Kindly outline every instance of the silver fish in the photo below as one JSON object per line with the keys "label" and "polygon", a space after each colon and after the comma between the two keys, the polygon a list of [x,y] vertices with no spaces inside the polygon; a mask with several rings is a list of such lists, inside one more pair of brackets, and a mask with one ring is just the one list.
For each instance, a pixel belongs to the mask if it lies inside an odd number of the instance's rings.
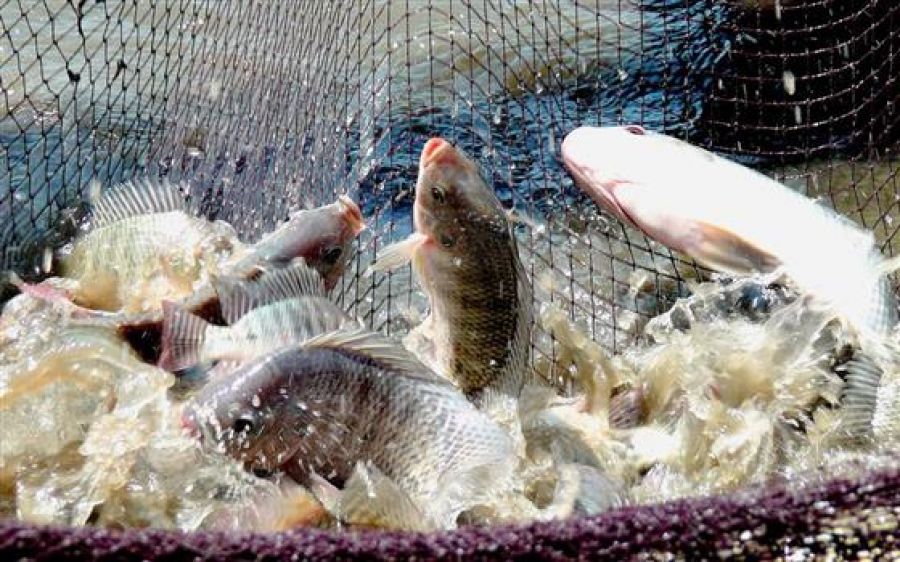
{"label": "silver fish", "polygon": [[349,480],[358,462],[369,462],[407,494],[442,527],[453,527],[456,515],[472,502],[492,492],[508,477],[515,464],[510,439],[501,428],[473,406],[453,385],[443,380],[401,348],[375,332],[359,331],[324,335],[297,346],[287,348],[245,364],[227,379],[203,387],[185,414],[185,425],[196,428],[205,439],[211,439],[257,474],[281,470],[303,485],[310,485],[315,474],[340,488]]}
{"label": "silver fish", "polygon": [[213,325],[176,304],[163,302],[162,351],[159,361],[160,367],[173,371],[212,361],[241,362],[260,356],[293,343],[300,343],[313,336],[341,329],[359,327],[358,322],[327,298],[323,282],[317,272],[298,260],[290,267],[264,274],[252,282],[234,278],[222,278],[214,281],[223,317],[229,326]]}

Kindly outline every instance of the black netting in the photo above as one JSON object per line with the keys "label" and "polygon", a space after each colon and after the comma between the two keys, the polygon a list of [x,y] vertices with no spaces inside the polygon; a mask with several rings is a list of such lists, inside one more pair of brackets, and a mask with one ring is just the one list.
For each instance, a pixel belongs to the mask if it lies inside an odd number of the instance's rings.
{"label": "black netting", "polygon": [[[558,160],[559,141],[578,124],[636,123],[685,138],[765,170],[810,195],[819,197],[875,232],[887,256],[900,252],[900,144],[900,4],[894,0],[574,0],[560,3],[463,0],[310,2],[0,0],[0,147],[0,244],[5,264],[31,279],[43,247],[63,243],[92,180],[105,185],[147,172],[191,179],[192,195],[206,214],[230,221],[249,239],[271,228],[293,208],[321,204],[346,191],[359,202],[371,229],[360,239],[360,257],[337,289],[342,302],[377,329],[404,330],[406,312],[416,298],[403,275],[361,277],[374,252],[409,232],[417,157],[426,138],[440,134],[464,148],[480,162],[504,204],[530,219],[519,226],[533,279],[554,278],[552,293],[537,298],[557,302],[608,348],[624,344],[641,320],[659,313],[684,291],[683,280],[698,274],[694,265],[604,215],[576,189]],[[648,290],[634,292],[634,278],[646,273]],[[537,343],[539,354],[553,352],[549,345]]]}

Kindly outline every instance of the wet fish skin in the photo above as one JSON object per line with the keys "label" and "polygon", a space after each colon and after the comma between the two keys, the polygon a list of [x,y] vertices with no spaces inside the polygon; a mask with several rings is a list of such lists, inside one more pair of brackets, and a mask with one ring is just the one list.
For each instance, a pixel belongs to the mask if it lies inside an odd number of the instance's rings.
{"label": "wet fish skin", "polygon": [[511,471],[511,444],[503,430],[475,408],[459,391],[413,359],[385,358],[357,347],[329,342],[330,334],[314,342],[281,350],[242,366],[228,381],[204,386],[186,413],[186,425],[200,427],[205,439],[217,440],[229,454],[242,461],[248,469],[262,474],[281,470],[306,487],[314,474],[339,487],[349,479],[358,461],[369,461],[423,507],[423,501],[445,515],[460,510],[459,504],[491,489],[491,479],[481,479],[486,473]]}
{"label": "wet fish skin", "polygon": [[485,182],[476,163],[444,139],[434,138],[426,143],[421,154],[414,207],[415,235],[385,250],[373,269],[391,269],[411,258],[418,282],[429,298],[431,313],[421,327],[435,344],[438,370],[453,378],[468,396],[478,400],[485,391],[517,396],[523,386],[533,313],[532,294],[518,252],[517,244],[507,215],[493,191]]}
{"label": "wet fish skin", "polygon": [[197,217],[191,212],[177,186],[165,179],[141,178],[114,187],[95,201],[90,229],[75,241],[70,249],[58,255],[58,268],[61,276],[79,280],[80,285],[74,296],[76,304],[104,311],[143,312],[157,307],[161,298],[175,298],[189,295],[204,271],[214,271],[240,243],[233,236],[233,230]]}
{"label": "wet fish skin", "polygon": [[615,217],[668,247],[686,254],[712,269],[735,275],[784,272],[804,291],[824,300],[865,336],[883,337],[897,322],[897,304],[873,236],[848,219],[760,173],[678,139],[633,125],[621,127],[580,127],[568,134],[560,147],[564,163],[578,186]]}
{"label": "wet fish skin", "polygon": [[326,289],[331,290],[343,274],[353,254],[352,243],[366,227],[359,206],[346,195],[341,195],[335,202],[315,209],[302,210],[292,214],[289,220],[254,244],[246,258],[239,262],[233,275],[251,266],[275,268],[284,267],[297,257],[303,257],[308,265],[320,273],[325,282]]}
{"label": "wet fish skin", "polygon": [[317,272],[298,259],[290,267],[265,273],[253,281],[227,277],[217,279],[214,284],[219,300],[222,315],[229,326],[215,326],[174,303],[163,302],[162,350],[158,366],[172,372],[213,361],[241,362],[260,356],[292,343],[300,343],[314,336],[345,328],[359,327],[358,322],[327,298],[323,282]]}

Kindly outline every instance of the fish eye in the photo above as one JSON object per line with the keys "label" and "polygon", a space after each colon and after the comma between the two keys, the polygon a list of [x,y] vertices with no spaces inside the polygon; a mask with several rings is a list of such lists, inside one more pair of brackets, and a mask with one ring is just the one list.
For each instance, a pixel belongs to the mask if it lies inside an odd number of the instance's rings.
{"label": "fish eye", "polygon": [[455,244],[455,240],[453,237],[446,234],[442,234],[439,238],[440,244],[446,248],[451,248]]}
{"label": "fish eye", "polygon": [[443,187],[439,186],[433,186],[431,189],[431,194],[433,198],[437,203],[441,204],[445,203],[446,199],[446,191]]}
{"label": "fish eye", "polygon": [[321,258],[324,263],[328,265],[334,265],[340,258],[344,250],[339,246],[333,246],[328,248],[322,253]]}
{"label": "fish eye", "polygon": [[235,419],[232,425],[232,428],[235,433],[249,433],[253,431],[255,425],[253,420],[247,417],[240,417]]}
{"label": "fish eye", "polygon": [[624,127],[626,131],[634,135],[644,135],[646,131],[643,127],[636,125],[629,125]]}

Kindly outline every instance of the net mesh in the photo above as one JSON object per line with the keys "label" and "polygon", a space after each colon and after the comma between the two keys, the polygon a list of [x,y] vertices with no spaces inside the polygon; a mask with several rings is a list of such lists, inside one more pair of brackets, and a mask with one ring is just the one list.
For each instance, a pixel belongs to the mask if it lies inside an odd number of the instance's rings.
{"label": "net mesh", "polygon": [[[357,259],[335,292],[343,304],[375,328],[398,334],[409,327],[410,310],[422,305],[405,272],[364,278],[362,272],[378,249],[411,231],[411,205],[419,151],[427,137],[440,134],[477,159],[503,203],[524,218],[517,227],[538,301],[556,303],[610,350],[632,341],[643,320],[664,311],[686,289],[684,281],[702,274],[695,265],[601,213],[574,185],[557,158],[562,136],[578,125],[636,123],[686,139],[752,165],[821,200],[874,231],[887,256],[900,252],[900,144],[900,4],[892,0],[631,0],[566,1],[358,0],[339,3],[305,2],[0,0],[0,146],[0,246],[6,266],[34,278],[33,247],[62,243],[70,232],[72,208],[83,200],[94,180],[105,186],[145,172],[190,180],[191,196],[206,215],[229,221],[249,240],[270,229],[293,209],[323,204],[345,191],[358,201],[369,224]],[[554,353],[551,339],[537,337],[534,358]]]}

